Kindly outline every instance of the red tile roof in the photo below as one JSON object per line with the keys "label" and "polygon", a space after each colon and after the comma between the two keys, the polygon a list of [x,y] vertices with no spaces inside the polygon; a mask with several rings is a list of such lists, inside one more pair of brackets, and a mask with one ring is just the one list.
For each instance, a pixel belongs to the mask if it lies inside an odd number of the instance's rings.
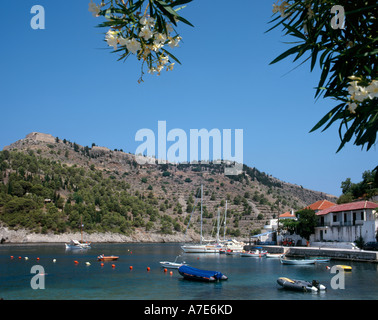
{"label": "red tile roof", "polygon": [[351,211],[355,210],[368,209],[374,209],[378,208],[378,204],[373,202],[367,201],[357,201],[359,202],[354,202],[337,205],[335,205],[326,209],[320,211],[315,214],[318,215],[324,215],[333,212]]}
{"label": "red tile roof", "polygon": [[282,213],[284,214],[279,215],[279,218],[295,218],[295,215],[291,214],[291,212],[287,211],[289,212]]}
{"label": "red tile roof", "polygon": [[320,200],[306,207],[305,209],[311,209],[315,211],[318,210],[323,210],[336,205],[336,204],[327,200]]}

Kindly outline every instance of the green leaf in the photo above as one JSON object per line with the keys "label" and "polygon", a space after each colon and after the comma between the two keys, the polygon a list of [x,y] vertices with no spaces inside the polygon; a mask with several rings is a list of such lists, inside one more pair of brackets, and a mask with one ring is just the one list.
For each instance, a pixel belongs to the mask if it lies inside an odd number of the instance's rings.
{"label": "green leaf", "polygon": [[163,48],[161,50],[164,52],[170,57],[178,63],[181,64],[181,62],[172,54]]}
{"label": "green leaf", "polygon": [[340,104],[327,113],[310,131],[308,132],[310,133],[315,131],[324,125],[326,122],[330,120],[333,115],[345,104],[343,103],[341,104]]}
{"label": "green leaf", "polygon": [[289,49],[280,55],[271,62],[270,61],[270,65],[274,64],[282,60],[288,56],[300,51],[304,45],[305,44],[301,44],[299,45],[298,45]]}

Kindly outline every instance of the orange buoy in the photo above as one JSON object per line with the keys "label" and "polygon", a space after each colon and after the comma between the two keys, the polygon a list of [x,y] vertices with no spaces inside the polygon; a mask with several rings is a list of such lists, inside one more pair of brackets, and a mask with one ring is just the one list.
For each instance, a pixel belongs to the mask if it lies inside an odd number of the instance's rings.
{"label": "orange buoy", "polygon": [[130,266],[129,269],[132,270],[133,268],[133,266]]}
{"label": "orange buoy", "polygon": [[104,263],[99,264],[101,265],[102,268],[104,265]]}
{"label": "orange buoy", "polygon": [[150,267],[147,267],[147,271],[150,271]]}
{"label": "orange buoy", "polygon": [[167,269],[165,267],[164,270],[165,274],[167,271]]}
{"label": "orange buoy", "polygon": [[9,257],[12,259],[15,257],[11,256]]}
{"label": "orange buoy", "polygon": [[171,270],[169,274],[172,276],[173,274],[173,272]]}
{"label": "orange buoy", "polygon": [[37,260],[40,260],[39,256],[38,258],[37,256]]}
{"label": "orange buoy", "polygon": [[115,268],[115,264],[112,264],[112,268]]}
{"label": "orange buoy", "polygon": [[79,262],[75,260],[74,262],[75,264],[79,264]]}

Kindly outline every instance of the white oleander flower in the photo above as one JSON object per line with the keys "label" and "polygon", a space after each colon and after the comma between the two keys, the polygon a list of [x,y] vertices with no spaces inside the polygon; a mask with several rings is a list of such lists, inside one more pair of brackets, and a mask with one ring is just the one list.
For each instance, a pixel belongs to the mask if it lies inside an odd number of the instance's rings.
{"label": "white oleander flower", "polygon": [[348,102],[348,110],[353,114],[355,114],[355,109],[357,108],[357,104],[353,102],[354,103]]}
{"label": "white oleander flower", "polygon": [[153,37],[153,33],[150,29],[149,27],[145,26],[141,29],[141,30],[139,34],[139,37],[144,38],[145,41],[146,39],[146,41],[152,38]]}
{"label": "white oleander flower", "polygon": [[107,41],[108,45],[113,47],[115,51],[116,49],[117,51],[117,47],[118,41],[117,32],[113,31],[114,30],[110,30],[106,33],[105,40]]}
{"label": "white oleander flower", "polygon": [[179,36],[178,36],[174,38],[169,38],[170,42],[169,40],[168,44],[171,48],[178,47],[179,43],[182,38]]}
{"label": "white oleander flower", "polygon": [[162,65],[164,65],[168,63],[169,61],[169,57],[167,56],[161,55],[159,59]]}
{"label": "white oleander flower", "polygon": [[366,88],[367,92],[368,90],[368,95],[370,99],[377,98],[378,98],[378,80],[373,80]]}
{"label": "white oleander flower", "polygon": [[273,4],[273,13],[280,12],[281,16],[282,17],[284,18],[288,16],[290,14],[286,13],[285,12],[288,6],[290,5],[285,1],[283,1],[279,6],[278,3],[281,0],[277,0],[277,2]]}
{"label": "white oleander flower", "polygon": [[156,33],[154,37],[155,38],[154,43],[155,44],[164,44],[164,43],[167,39],[165,34],[161,33]]}
{"label": "white oleander flower", "polygon": [[96,5],[98,4],[93,3],[93,1],[91,0],[89,4],[89,6],[88,10],[93,13],[92,14],[95,18],[101,10],[100,11],[100,6]]}
{"label": "white oleander flower", "polygon": [[359,102],[362,102],[369,97],[369,93],[366,89],[365,87],[359,87],[359,91],[355,92],[354,96],[353,94],[353,99]]}
{"label": "white oleander flower", "polygon": [[134,54],[135,54],[141,49],[141,45],[135,38],[127,39],[121,37],[118,39],[121,46],[126,46],[127,49]]}
{"label": "white oleander flower", "polygon": [[155,23],[155,19],[151,17],[148,17],[144,16],[140,19],[140,23],[144,26],[150,27],[150,28],[154,27]]}

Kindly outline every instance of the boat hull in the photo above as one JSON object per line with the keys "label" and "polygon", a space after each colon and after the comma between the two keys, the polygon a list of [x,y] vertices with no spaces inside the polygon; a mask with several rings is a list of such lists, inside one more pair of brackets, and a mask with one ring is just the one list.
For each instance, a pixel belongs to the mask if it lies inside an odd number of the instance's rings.
{"label": "boat hull", "polygon": [[182,250],[186,253],[219,253],[219,252],[222,247],[220,246],[216,246],[198,245],[190,245],[186,246],[181,246]]}
{"label": "boat hull", "polygon": [[226,280],[229,278],[220,272],[216,271],[203,270],[188,266],[180,266],[178,270],[179,274],[183,276],[185,278],[183,279],[191,280],[209,282],[213,282],[222,280]]}
{"label": "boat hull", "polygon": [[98,259],[98,261],[114,261],[119,259],[119,257],[117,256],[99,256]]}
{"label": "boat hull", "polygon": [[280,259],[282,264],[293,265],[306,265],[315,264],[316,261],[314,260],[296,260],[282,259],[282,258]]}
{"label": "boat hull", "polygon": [[166,261],[162,261],[164,262],[160,262],[161,267],[172,269],[177,269],[183,265],[188,265],[184,263],[178,263]]}
{"label": "boat hull", "polygon": [[277,283],[282,287],[285,289],[294,291],[309,292],[317,292],[320,290],[325,290],[326,288],[325,286],[320,284],[319,282],[314,280],[312,283],[302,280],[296,280],[283,277],[281,277],[277,279]]}

